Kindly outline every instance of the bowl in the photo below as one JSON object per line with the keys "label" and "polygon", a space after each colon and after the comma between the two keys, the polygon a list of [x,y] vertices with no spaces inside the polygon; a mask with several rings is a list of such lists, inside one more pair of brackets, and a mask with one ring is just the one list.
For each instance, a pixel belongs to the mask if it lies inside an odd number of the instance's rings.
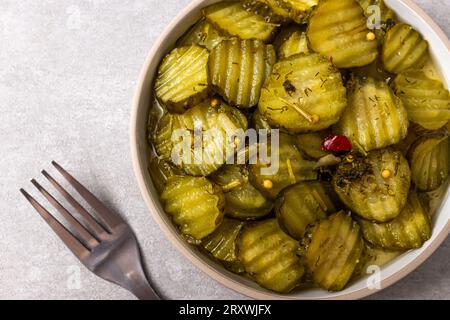
{"label": "bowl", "polygon": [[[193,0],[164,30],[153,46],[142,69],[134,97],[130,128],[131,152],[135,175],[145,202],[152,216],[175,248],[195,265],[209,276],[225,286],[249,297],[257,299],[358,299],[379,291],[366,284],[371,281],[370,274],[353,282],[344,291],[331,293],[320,289],[309,289],[288,294],[278,294],[261,288],[254,282],[230,272],[186,242],[180,235],[161,205],[158,194],[154,186],[147,169],[148,154],[149,150],[146,132],[149,110],[151,105],[153,81],[160,61],[173,46],[178,38],[201,17],[201,8],[222,0]],[[383,267],[380,276],[380,287],[385,288],[400,280],[419,266],[435,251],[448,235],[450,231],[450,193],[447,189],[444,199],[433,220],[433,236],[422,248],[404,253]],[[399,19],[411,25],[419,31],[429,43],[432,57],[436,66],[440,71],[445,84],[449,87],[450,81],[450,42],[444,33],[433,21],[429,16],[410,0],[385,0],[386,4],[392,8],[398,15]]]}

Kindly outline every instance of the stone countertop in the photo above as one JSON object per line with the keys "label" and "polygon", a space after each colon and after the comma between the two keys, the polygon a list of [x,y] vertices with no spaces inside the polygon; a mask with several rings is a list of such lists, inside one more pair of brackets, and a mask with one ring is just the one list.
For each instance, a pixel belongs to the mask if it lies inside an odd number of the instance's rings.
{"label": "stone countertop", "polygon": [[[135,231],[142,247],[148,271],[157,290],[169,299],[241,299],[245,298],[210,279],[179,254],[167,240],[150,216],[137,187],[131,165],[128,137],[130,106],[137,79],[144,60],[152,44],[161,31],[190,0],[0,0],[0,112],[1,116],[0,169],[0,299],[134,299],[131,294],[94,276],[80,265],[19,194],[19,187],[25,187],[37,195],[28,181],[34,177],[44,182],[39,173],[42,168],[50,169],[50,160],[57,160],[71,171],[103,200],[125,217]],[[437,252],[420,268],[395,285],[372,296],[371,299],[450,299],[450,238]],[[448,35],[450,31],[449,15],[450,10],[447,0],[416,0],[418,4],[430,14]]]}

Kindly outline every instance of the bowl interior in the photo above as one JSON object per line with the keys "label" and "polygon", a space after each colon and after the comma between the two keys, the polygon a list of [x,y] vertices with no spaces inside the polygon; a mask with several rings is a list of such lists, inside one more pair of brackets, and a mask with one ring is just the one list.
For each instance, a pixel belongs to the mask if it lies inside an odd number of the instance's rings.
{"label": "bowl interior", "polygon": [[[201,8],[221,0],[194,0],[179,14],[165,30],[154,45],[144,65],[139,82],[135,97],[131,122],[131,146],[134,169],[143,197],[149,208],[154,218],[175,247],[197,266],[211,277],[234,290],[251,297],[261,299],[311,299],[360,298],[376,292],[367,288],[368,276],[360,278],[343,291],[335,293],[330,293],[320,289],[311,289],[300,291],[287,295],[280,295],[263,289],[255,283],[226,270],[220,265],[184,241],[162,208],[156,191],[147,170],[147,162],[149,149],[146,136],[147,121],[152,98],[153,79],[160,61],[163,57],[174,45],[177,39],[192,25],[201,17]],[[396,12],[400,19],[410,24],[420,32],[430,42],[431,54],[436,66],[440,70],[441,75],[448,87],[450,80],[450,46],[449,41],[445,35],[424,12],[409,0],[384,0]],[[442,242],[450,232],[450,211],[449,190],[446,194],[441,206],[434,217],[433,226],[433,236],[421,249],[410,251],[403,254],[382,268],[381,277],[383,288],[399,280],[420,265]]]}

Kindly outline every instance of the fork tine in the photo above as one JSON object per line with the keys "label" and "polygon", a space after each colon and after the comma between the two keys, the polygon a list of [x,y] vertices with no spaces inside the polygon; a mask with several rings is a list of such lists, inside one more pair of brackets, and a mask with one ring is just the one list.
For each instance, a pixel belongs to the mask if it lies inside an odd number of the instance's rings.
{"label": "fork tine", "polygon": [[74,228],[81,238],[84,243],[88,245],[89,248],[93,248],[99,244],[98,240],[89,233],[89,231],[74,218],[71,213],[60,204],[52,195],[35,180],[33,178],[32,182],[35,187],[39,190],[52,205],[56,209],[61,213],[69,224]]}
{"label": "fork tine", "polygon": [[80,183],[56,162],[52,161],[53,166],[60,172],[63,176],[87,202],[97,212],[99,216],[110,230],[111,231],[119,225],[123,224],[123,221],[115,214],[108,209],[102,202]]}
{"label": "fork tine", "polygon": [[93,230],[97,237],[101,239],[106,239],[108,236],[107,230],[104,229],[93,217],[88,211],[59,184],[47,171],[43,170],[42,173],[62,196],[76,209],[83,218],[87,224],[89,228]]}
{"label": "fork tine", "polygon": [[57,220],[41,205],[30,195],[23,189],[19,189],[23,195],[40,215],[48,224],[58,236],[73,253],[76,256],[81,260],[89,256],[90,252],[80,241],[76,238]]}

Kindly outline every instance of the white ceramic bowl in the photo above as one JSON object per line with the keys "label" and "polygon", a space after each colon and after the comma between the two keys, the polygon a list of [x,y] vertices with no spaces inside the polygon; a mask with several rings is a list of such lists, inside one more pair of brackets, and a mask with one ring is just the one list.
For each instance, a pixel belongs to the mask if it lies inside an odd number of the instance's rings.
{"label": "white ceramic bowl", "polygon": [[[194,23],[201,17],[201,8],[221,0],[193,0],[167,27],[155,43],[146,60],[140,76],[134,99],[131,120],[131,150],[135,174],[143,197],[152,215],[173,245],[195,265],[211,277],[226,286],[240,293],[256,299],[356,299],[364,297],[376,292],[367,288],[367,278],[362,278],[352,284],[344,291],[332,293],[319,289],[311,289],[286,295],[277,294],[263,289],[255,283],[228,271],[182,239],[173,224],[163,210],[156,191],[147,170],[148,147],[146,131],[149,108],[151,104],[153,81],[158,66],[162,58],[174,45],[177,39]],[[409,0],[384,0],[396,12],[400,19],[410,24],[420,32],[430,44],[432,56],[448,88],[450,82],[450,41],[438,26],[419,7]],[[439,246],[445,239],[450,231],[450,206],[449,191],[443,203],[433,221],[433,236],[421,249],[410,251],[397,258],[382,268],[381,277],[381,288],[385,288],[403,278],[426,260]]]}

